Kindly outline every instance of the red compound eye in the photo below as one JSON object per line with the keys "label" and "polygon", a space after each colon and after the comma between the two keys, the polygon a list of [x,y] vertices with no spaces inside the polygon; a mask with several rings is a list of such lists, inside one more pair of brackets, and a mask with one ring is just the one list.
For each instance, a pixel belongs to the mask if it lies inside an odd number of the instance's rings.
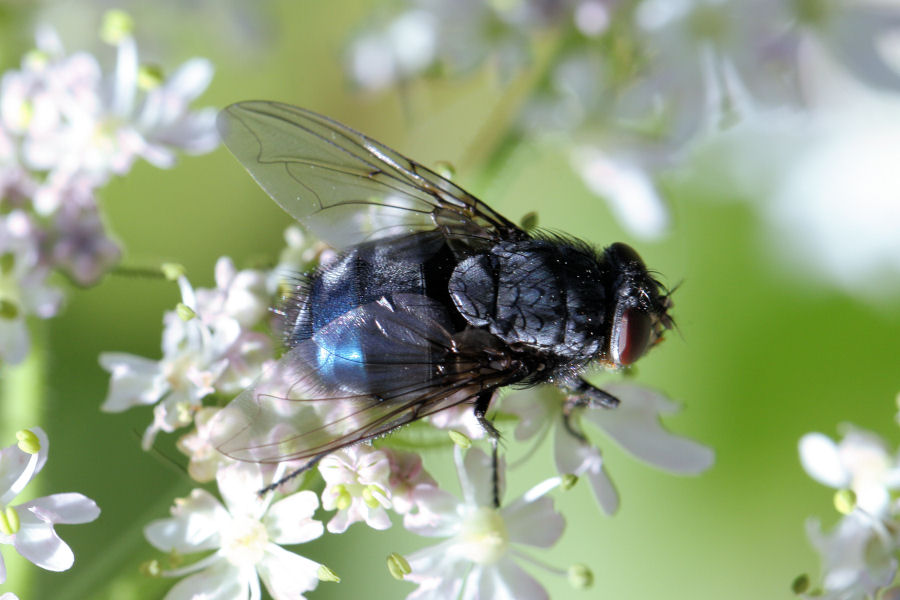
{"label": "red compound eye", "polygon": [[612,359],[617,365],[630,365],[643,355],[648,347],[652,330],[651,319],[646,313],[636,308],[627,308],[618,317],[615,324],[610,348]]}

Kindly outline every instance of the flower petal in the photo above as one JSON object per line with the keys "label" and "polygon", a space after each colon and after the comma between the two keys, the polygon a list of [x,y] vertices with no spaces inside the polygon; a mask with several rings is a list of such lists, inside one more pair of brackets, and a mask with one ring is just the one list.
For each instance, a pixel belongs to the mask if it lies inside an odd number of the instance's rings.
{"label": "flower petal", "polygon": [[314,492],[306,490],[291,495],[273,504],[269,509],[263,519],[270,539],[277,544],[294,544],[308,542],[321,536],[324,532],[324,527],[322,523],[311,518],[319,505],[319,500]]}
{"label": "flower petal", "polygon": [[160,372],[159,363],[150,359],[123,353],[101,353],[99,360],[100,365],[111,374],[108,394],[100,409],[109,412],[120,412],[137,405],[148,405],[156,403],[167,389]]}
{"label": "flower petal", "polygon": [[411,582],[419,584],[420,587],[408,596],[406,600],[444,600],[448,598],[459,598],[464,581],[466,573],[470,568],[471,562],[458,558],[454,553],[449,551],[452,547],[452,541],[448,540],[433,546],[424,548],[411,554],[406,557],[412,571],[404,579]]}
{"label": "flower petal", "polygon": [[562,421],[558,420],[555,427],[554,440],[554,457],[559,474],[574,474],[580,477],[587,477],[591,485],[594,495],[604,512],[608,515],[612,515],[618,510],[619,498],[615,488],[605,471],[603,458],[598,449],[577,439],[562,425]]}
{"label": "flower petal", "polygon": [[220,524],[228,522],[230,517],[225,509],[214,496],[205,490],[193,489],[189,497],[177,500],[172,510],[173,517],[153,521],[144,527],[144,535],[153,546],[164,552],[175,551],[184,554],[219,548],[219,534]]}
{"label": "flower petal", "polygon": [[[241,570],[224,560],[220,560],[208,568],[177,583],[167,594],[164,600],[196,600],[200,598],[204,600],[247,600],[250,595],[248,577],[241,574]],[[255,572],[251,572],[252,577],[256,577]]]}
{"label": "flower petal", "polygon": [[485,569],[485,574],[481,581],[486,582],[490,576],[492,593],[486,594],[480,597],[502,600],[549,600],[548,593],[538,581],[509,558],[504,558],[491,569]]}
{"label": "flower petal", "polygon": [[19,510],[20,528],[14,537],[14,545],[18,553],[37,566],[50,571],[63,571],[69,569],[74,562],[74,554],[67,544],[60,539],[51,525],[29,510]]}
{"label": "flower petal", "polygon": [[828,437],[820,433],[811,433],[803,436],[799,442],[799,451],[801,464],[808,474],[817,481],[832,488],[844,488],[849,485],[851,476],[844,466],[839,453],[838,446]]}
{"label": "flower petal", "polygon": [[20,506],[27,508],[46,522],[54,524],[60,523],[69,524],[75,524],[91,522],[99,517],[100,509],[94,501],[79,493],[61,493],[35,499]]}
{"label": "flower petal", "polygon": [[220,494],[232,516],[246,516],[258,519],[262,516],[267,506],[268,500],[257,493],[265,484],[260,466],[255,463],[237,462],[223,467],[217,472],[217,482]]}
{"label": "flower petal", "polygon": [[554,509],[553,501],[550,497],[544,496],[532,502],[513,502],[500,510],[511,542],[544,548],[548,548],[555,544],[561,536],[565,527],[565,521],[562,515]]}
{"label": "flower petal", "polygon": [[266,554],[257,567],[259,574],[266,588],[275,600],[294,599],[301,597],[303,593],[316,588],[319,582],[318,575],[319,563],[286,550],[274,544],[269,544],[266,549]]}
{"label": "flower petal", "polygon": [[711,449],[691,440],[671,434],[663,428],[659,421],[659,414],[677,412],[678,406],[664,396],[651,390],[630,385],[610,385],[607,389],[622,402],[615,410],[586,410],[584,417],[603,429],[627,451],[636,457],[650,464],[674,473],[687,474],[699,474],[713,465],[714,455]]}

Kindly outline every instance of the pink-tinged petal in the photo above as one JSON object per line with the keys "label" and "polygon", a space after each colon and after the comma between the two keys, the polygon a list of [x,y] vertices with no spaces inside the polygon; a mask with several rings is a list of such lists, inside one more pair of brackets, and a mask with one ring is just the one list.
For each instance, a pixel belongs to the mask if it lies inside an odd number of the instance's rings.
{"label": "pink-tinged petal", "polygon": [[50,571],[63,571],[69,569],[74,562],[74,554],[67,544],[60,539],[51,525],[29,510],[18,510],[20,521],[20,528],[14,536],[14,545],[18,553],[37,566]]}
{"label": "pink-tinged petal", "polygon": [[123,353],[102,353],[99,359],[100,365],[111,374],[108,394],[100,410],[111,412],[120,412],[137,405],[148,405],[156,403],[167,389],[160,372],[159,364],[155,361],[141,357]]}
{"label": "pink-tinged petal", "polygon": [[6,570],[5,561],[0,553],[0,584],[5,583],[6,579]]}
{"label": "pink-tinged petal", "polygon": [[269,544],[266,549],[266,554],[257,567],[259,575],[270,594],[275,600],[282,600],[302,598],[302,593],[316,588],[319,582],[318,575],[319,563],[288,551],[274,544]]}
{"label": "pink-tinged petal", "polygon": [[510,542],[545,548],[553,546],[561,536],[565,527],[565,520],[561,514],[554,510],[552,498],[545,496],[531,502],[514,502],[501,509],[501,515],[505,522]]}
{"label": "pink-tinged petal", "polygon": [[538,581],[508,558],[504,558],[495,565],[493,569],[484,569],[491,572],[484,575],[483,580],[490,576],[493,580],[494,593],[483,597],[501,600],[549,600],[548,593]]}
{"label": "pink-tinged petal", "polygon": [[[18,596],[11,592],[6,592],[0,596],[0,600],[19,600]],[[0,579],[1,584],[5,580],[5,573],[2,573],[3,579]]]}
{"label": "pink-tinged petal", "polygon": [[820,433],[811,433],[803,436],[799,442],[799,452],[801,464],[809,476],[821,483],[833,488],[844,488],[850,486],[851,474],[847,471],[841,459],[838,447],[830,438]]}
{"label": "pink-tinged petal", "polygon": [[98,518],[101,510],[93,500],[79,493],[60,493],[36,499],[25,503],[20,506],[30,510],[37,516],[46,522],[54,524],[77,524],[91,522]]}
{"label": "pink-tinged petal", "polygon": [[277,544],[295,544],[308,542],[321,536],[324,532],[324,527],[322,523],[311,518],[319,505],[318,498],[314,492],[306,490],[291,495],[273,504],[264,516],[263,521],[270,539]]}
{"label": "pink-tinged petal", "polygon": [[205,490],[195,488],[187,498],[178,499],[172,509],[173,517],[153,521],[144,527],[144,535],[153,546],[164,552],[176,551],[185,554],[218,548],[220,541],[219,532],[221,524],[229,522],[230,515],[214,496]]}
{"label": "pink-tinged petal", "polygon": [[221,560],[208,568],[184,579],[177,583],[166,595],[164,600],[248,600],[250,596],[250,586],[249,577],[257,578],[255,573],[242,573],[240,569],[223,560]]}
{"label": "pink-tinged petal", "polygon": [[698,474],[709,468],[714,463],[714,454],[711,449],[691,440],[671,434],[663,428],[659,421],[659,415],[677,412],[679,406],[664,396],[648,389],[628,385],[608,386],[608,391],[621,400],[621,404],[614,410],[586,410],[583,416],[598,426],[619,443],[622,448],[639,459],[670,472],[685,474]]}

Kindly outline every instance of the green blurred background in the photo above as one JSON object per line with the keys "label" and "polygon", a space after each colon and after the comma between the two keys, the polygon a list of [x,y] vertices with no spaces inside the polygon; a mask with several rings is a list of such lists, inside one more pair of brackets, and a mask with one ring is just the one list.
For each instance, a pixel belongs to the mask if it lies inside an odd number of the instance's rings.
{"label": "green blurred background", "polygon": [[[641,465],[598,436],[623,505],[613,519],[602,515],[586,484],[558,497],[558,505],[568,520],[567,534],[553,551],[533,554],[558,568],[585,561],[595,572],[595,586],[587,591],[573,591],[565,579],[532,569],[554,598],[642,598],[754,600],[791,597],[790,582],[801,572],[818,573],[818,560],[805,539],[804,522],[810,515],[836,522],[830,491],[805,476],[797,457],[797,440],[809,430],[835,435],[838,423],[849,421],[894,440],[900,315],[896,307],[873,308],[838,292],[785,275],[772,263],[757,215],[748,203],[722,201],[742,198],[744,192],[716,179],[720,171],[697,160],[665,182],[674,222],[671,235],[657,244],[633,240],[616,225],[605,203],[588,192],[555,145],[522,144],[487,178],[482,162],[504,133],[505,104],[515,98],[490,70],[465,78],[412,83],[402,93],[360,94],[348,84],[340,62],[348,40],[376,10],[377,2],[282,1],[251,4],[177,3],[131,5],[143,60],[158,61],[170,70],[192,55],[207,56],[217,68],[213,83],[198,105],[222,106],[243,99],[273,99],[308,107],[349,124],[429,165],[446,160],[457,166],[457,181],[513,220],[537,210],[541,224],[604,245],[617,240],[633,243],[670,286],[683,281],[674,298],[679,331],[640,363],[635,380],[659,388],[685,405],[668,423],[671,429],[715,448],[716,466],[699,478],[675,477]],[[179,457],[170,436],[162,435],[158,455],[141,452],[139,436],[151,418],[150,408],[109,415],[99,411],[109,380],[96,361],[102,351],[123,351],[158,359],[162,313],[180,300],[174,284],[111,276],[93,289],[73,290],[61,317],[32,324],[39,360],[1,374],[4,387],[29,376],[44,384],[45,406],[4,406],[4,446],[16,429],[41,424],[51,440],[50,460],[28,495],[77,490],[96,500],[103,512],[94,524],[57,528],[76,553],[75,568],[62,574],[39,571],[3,548],[11,578],[0,591],[16,591],[22,599],[161,598],[174,581],[148,579],[137,573],[140,563],[158,556],[141,535],[146,522],[166,515],[174,497],[185,495],[194,485],[165,456]],[[223,148],[203,157],[183,157],[176,168],[165,172],[142,163],[101,191],[109,226],[125,247],[124,266],[152,266],[166,259],[184,263],[195,286],[211,286],[214,260],[226,254],[244,267],[277,256],[288,219]],[[401,529],[377,532],[358,524],[342,535],[327,535],[297,551],[332,567],[344,581],[320,585],[310,598],[401,598],[415,588],[390,578],[384,563],[388,552],[407,552],[430,543]],[[37,20],[56,25],[69,49],[98,49],[95,32],[105,3],[1,4],[0,64],[11,69],[29,46]],[[510,493],[517,494],[553,471],[549,445],[521,472],[511,473]],[[448,452],[428,454],[426,462],[441,482],[453,480]]]}

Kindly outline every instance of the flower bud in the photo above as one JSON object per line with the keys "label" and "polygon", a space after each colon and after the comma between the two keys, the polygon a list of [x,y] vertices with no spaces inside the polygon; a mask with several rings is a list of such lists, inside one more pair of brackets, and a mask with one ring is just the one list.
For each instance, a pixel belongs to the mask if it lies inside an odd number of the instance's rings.
{"label": "flower bud", "polygon": [[12,535],[17,533],[20,527],[20,521],[17,513],[14,507],[8,506],[0,514],[0,531],[5,535]]}
{"label": "flower bud", "polygon": [[103,41],[111,45],[117,45],[125,38],[130,37],[134,29],[134,20],[129,14],[121,10],[109,10],[104,14],[101,26],[100,37]]}
{"label": "flower bud", "polygon": [[340,577],[333,571],[325,565],[319,565],[317,576],[320,581],[329,582],[333,582],[337,583],[340,582]]}
{"label": "flower bud", "polygon": [[586,589],[592,586],[593,582],[593,573],[586,565],[580,564],[576,564],[569,567],[568,572],[568,579],[570,584],[577,589]]}
{"label": "flower bud", "polygon": [[160,267],[160,269],[166,279],[173,281],[175,281],[187,272],[183,265],[176,263],[163,263]]}
{"label": "flower bud", "polygon": [[799,595],[804,593],[808,590],[810,582],[808,574],[801,574],[794,579],[791,586],[792,591],[795,595]]}
{"label": "flower bud", "polygon": [[843,489],[836,492],[833,500],[836,510],[842,514],[847,515],[851,513],[856,509],[857,499],[855,492],[849,489]]}
{"label": "flower bud", "polygon": [[565,491],[572,489],[577,483],[579,479],[576,475],[572,474],[565,474],[561,476],[560,487]]}
{"label": "flower bud", "polygon": [[182,320],[186,322],[191,320],[196,317],[195,311],[183,303],[179,302],[176,308],[176,313]]}
{"label": "flower bud", "polygon": [[17,443],[19,449],[28,454],[34,454],[40,451],[41,447],[39,438],[32,431],[25,429],[27,430],[21,430],[16,433]]}
{"label": "flower bud", "polygon": [[392,577],[398,580],[403,580],[405,576],[411,573],[411,568],[407,560],[401,555],[397,553],[391,553],[387,559],[387,567]]}
{"label": "flower bud", "polygon": [[460,432],[453,430],[449,430],[448,434],[451,440],[458,446],[464,449],[470,448],[472,444],[471,439],[464,434]]}

